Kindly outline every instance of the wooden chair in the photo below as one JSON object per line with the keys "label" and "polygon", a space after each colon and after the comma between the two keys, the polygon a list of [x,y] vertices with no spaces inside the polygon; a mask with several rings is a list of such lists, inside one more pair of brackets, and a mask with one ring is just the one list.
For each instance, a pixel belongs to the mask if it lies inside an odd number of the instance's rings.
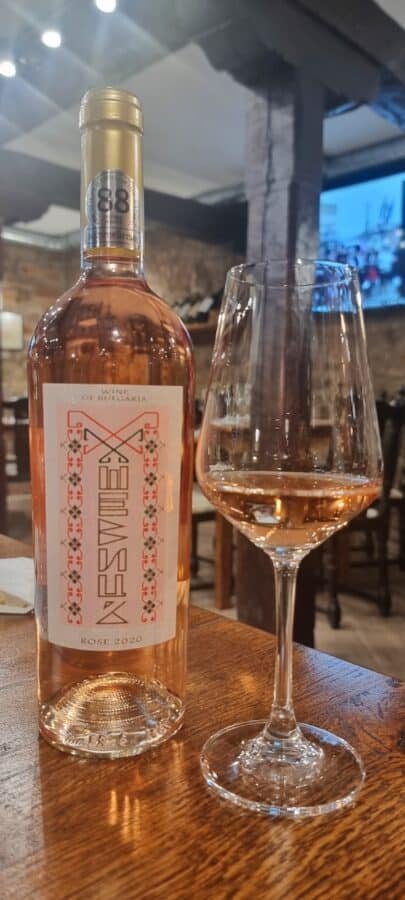
{"label": "wooden chair", "polygon": [[[329,594],[328,615],[331,626],[336,628],[340,625],[341,612],[338,594],[341,589],[364,597],[375,599],[383,616],[389,616],[391,607],[391,596],[389,578],[389,566],[393,563],[399,564],[400,568],[405,568],[405,492],[395,486],[402,431],[405,421],[405,403],[400,402],[392,404],[380,400],[377,404],[377,411],[382,440],[384,471],[382,491],[377,501],[328,542],[329,564],[327,568],[327,583]],[[350,566],[360,568],[376,567],[378,575],[377,595],[358,589],[347,583],[347,576]],[[393,508],[397,510],[399,523],[399,554],[394,558],[388,558],[388,542]],[[350,547],[350,537],[354,534],[362,534],[365,540],[357,548]],[[367,556],[365,560],[351,560],[348,554],[361,551]]]}
{"label": "wooden chair", "polygon": [[5,468],[8,481],[29,481],[30,477],[29,460],[28,402],[28,397],[22,397],[15,399],[2,401],[2,422],[3,430],[6,440],[6,453]]}
{"label": "wooden chair", "polygon": [[[216,512],[214,508],[205,497],[196,482],[194,481],[192,495],[192,539],[191,564],[192,590],[198,590],[212,588],[214,585],[214,559],[200,556],[198,550],[198,530],[201,523],[210,521],[214,523],[216,516]],[[212,563],[213,569],[213,575],[212,579],[204,579],[198,578],[199,567],[201,561]]]}
{"label": "wooden chair", "polygon": [[17,479],[20,481],[30,481],[29,444],[29,436],[28,397],[19,397],[14,404],[14,416],[15,420],[14,431],[14,449],[17,466]]}
{"label": "wooden chair", "polygon": [[[198,590],[215,588],[215,609],[225,609],[230,608],[234,581],[233,576],[233,529],[231,524],[218,513],[205,497],[200,489],[197,481],[194,466],[194,479],[192,497],[192,538],[191,561],[191,590]],[[199,524],[209,521],[215,522],[214,558],[202,557],[198,552]],[[201,561],[211,563],[213,567],[213,579],[202,579],[198,577],[199,567]],[[196,404],[195,417],[196,423],[200,424],[202,415],[202,408]],[[195,451],[197,445],[198,431],[195,431]]]}
{"label": "wooden chair", "polygon": [[[194,483],[192,501],[192,541],[191,564],[191,590],[209,589],[215,586],[215,609],[230,609],[234,582],[233,573],[233,529],[231,524],[215,510],[204,496],[196,483]],[[201,523],[208,521],[215,522],[214,558],[202,557],[198,551],[198,530]],[[213,568],[213,579],[202,579],[198,577],[199,567],[201,561],[211,563]]]}

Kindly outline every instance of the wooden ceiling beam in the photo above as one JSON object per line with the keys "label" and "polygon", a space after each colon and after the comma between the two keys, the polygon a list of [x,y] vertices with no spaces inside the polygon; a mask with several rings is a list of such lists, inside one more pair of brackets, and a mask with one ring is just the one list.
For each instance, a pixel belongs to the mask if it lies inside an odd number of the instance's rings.
{"label": "wooden ceiling beam", "polygon": [[295,0],[301,8],[310,13],[316,21],[321,21],[334,30],[336,34],[343,38],[353,47],[361,49],[380,69],[379,87],[369,100],[370,107],[379,114],[405,131],[405,40],[404,29],[385,12],[375,0],[339,0],[338,4],[336,0]]}
{"label": "wooden ceiling beam", "polygon": [[[0,216],[6,226],[21,221],[34,221],[42,215],[51,204],[79,210],[80,206],[80,172],[14,151],[0,149],[0,171],[7,174],[0,183]],[[147,221],[158,223],[191,237],[213,243],[232,242],[236,250],[243,242],[243,221],[234,211],[235,203],[215,206],[151,190],[145,188],[145,211]]]}
{"label": "wooden ceiling beam", "polygon": [[355,176],[365,180],[383,174],[388,174],[405,170],[405,137],[401,137],[386,141],[370,146],[352,151],[332,157],[327,157],[324,161],[324,184],[328,187],[336,187],[352,181]]}
{"label": "wooden ceiling beam", "polygon": [[[2,180],[0,186],[0,216],[6,226],[21,221],[33,221],[41,216],[52,203],[74,209],[79,209],[79,186],[80,176],[77,171],[59,166],[12,151],[0,150],[0,170],[7,173],[7,178]],[[232,244],[235,251],[243,253],[246,242],[247,205],[245,201],[229,199],[225,202],[211,204],[177,197],[146,189],[145,194],[146,217],[148,223],[156,223],[207,242]],[[405,170],[405,137],[401,137],[334,157],[328,157],[324,160],[323,175],[323,188],[337,187],[352,182],[355,176],[364,179],[376,177],[382,173]]]}
{"label": "wooden ceiling beam", "polygon": [[385,68],[393,74],[400,82],[405,83],[405,64],[404,31],[402,27],[387,14],[375,0],[326,0],[294,0],[300,7],[331,28],[352,46],[360,49],[380,66]]}
{"label": "wooden ceiling beam", "polygon": [[275,53],[285,62],[296,67],[303,68],[315,80],[333,92],[359,102],[368,102],[372,99],[379,87],[379,67],[368,58],[364,53],[337,34],[320,20],[315,18],[298,6],[295,0],[274,0],[270,3],[266,0],[249,0],[249,19],[260,41],[271,53]]}
{"label": "wooden ceiling beam", "polygon": [[328,109],[333,109],[335,97],[338,108],[347,100],[357,103],[369,103],[382,115],[398,123],[401,118],[401,105],[405,108],[405,74],[404,31],[372,0],[255,0],[206,0],[197,4],[186,0],[169,3],[165,0],[136,0],[122,0],[122,11],[154,40],[153,54],[160,48],[162,56],[178,49],[192,41],[201,47],[215,68],[229,72],[237,81],[257,91],[267,87],[281,61],[302,68],[327,89]]}
{"label": "wooden ceiling beam", "polygon": [[[405,87],[388,69],[384,69],[381,73],[380,89],[370,105],[374,111],[389,121],[405,131]],[[404,45],[405,43],[405,34],[404,36]]]}

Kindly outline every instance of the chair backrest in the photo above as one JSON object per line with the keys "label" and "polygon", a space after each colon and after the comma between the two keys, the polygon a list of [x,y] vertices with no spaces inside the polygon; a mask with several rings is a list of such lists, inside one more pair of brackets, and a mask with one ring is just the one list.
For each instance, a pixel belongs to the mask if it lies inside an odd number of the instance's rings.
{"label": "chair backrest", "polygon": [[390,403],[385,399],[378,399],[376,402],[376,406],[378,422],[381,438],[383,439],[385,425],[387,421],[390,417],[391,409]]}
{"label": "chair backrest", "polygon": [[23,396],[15,400],[13,405],[14,407],[14,411],[15,421],[18,422],[24,421],[24,423],[28,422],[28,397]]}
{"label": "chair backrest", "polygon": [[381,505],[382,511],[388,507],[390,492],[393,486],[398,466],[398,461],[401,443],[401,435],[402,429],[405,424],[405,404],[399,402],[393,404],[389,404],[384,401],[377,401],[377,412],[381,434],[384,469],[383,485],[381,497]]}
{"label": "chair backrest", "polygon": [[14,451],[16,459],[17,469],[17,478],[20,480],[29,480],[30,476],[29,445],[28,418],[28,397],[20,397],[14,403],[14,415],[15,419],[14,430]]}

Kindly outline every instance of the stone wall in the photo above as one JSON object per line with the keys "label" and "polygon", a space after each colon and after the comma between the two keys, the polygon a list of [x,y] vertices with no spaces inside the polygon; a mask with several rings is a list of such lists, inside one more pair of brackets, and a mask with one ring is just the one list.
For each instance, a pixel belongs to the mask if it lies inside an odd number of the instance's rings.
{"label": "stone wall", "polygon": [[19,313],[23,316],[25,349],[21,351],[4,351],[2,360],[3,398],[25,395],[27,391],[26,382],[26,353],[29,341],[37,321],[45,310],[67,287],[65,254],[27,245],[3,241],[2,250],[3,274],[2,286],[3,300],[3,309]]}
{"label": "stone wall", "polygon": [[[219,290],[223,285],[227,268],[240,261],[229,247],[215,245],[189,239],[163,228],[154,228],[146,234],[146,273],[151,287],[171,303],[196,290],[205,293]],[[74,282],[79,272],[79,249],[75,248],[64,253],[3,241],[3,293],[5,309],[22,313],[24,323],[24,338],[27,345],[35,325],[43,311]],[[405,310],[367,312],[366,320],[370,362],[376,393],[386,390],[391,397],[405,382]],[[20,352],[4,352],[3,357],[3,390],[5,398],[26,394],[25,350]],[[197,393],[200,394],[205,384],[212,351],[212,342],[195,348],[197,375]]]}

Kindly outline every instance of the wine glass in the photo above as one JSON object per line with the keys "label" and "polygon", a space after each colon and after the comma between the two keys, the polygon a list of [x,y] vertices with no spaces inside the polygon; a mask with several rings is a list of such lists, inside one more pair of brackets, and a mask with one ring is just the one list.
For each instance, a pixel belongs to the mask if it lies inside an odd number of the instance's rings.
{"label": "wine glass", "polygon": [[209,786],[224,798],[244,808],[276,815],[307,816],[336,810],[355,800],[366,774],[358,753],[344,740],[316,726],[297,724],[292,703],[292,634],[297,571],[302,558],[366,508],[380,493],[382,471],[380,440],[368,364],[359,285],[354,268],[330,261],[289,260],[237,266],[229,271],[220,314],[196,462],[197,476],[202,490],[219,512],[271,558],[274,565],[277,645],[273,702],[269,720],[239,723],[223,729],[206,741],[201,758],[202,772]]}

